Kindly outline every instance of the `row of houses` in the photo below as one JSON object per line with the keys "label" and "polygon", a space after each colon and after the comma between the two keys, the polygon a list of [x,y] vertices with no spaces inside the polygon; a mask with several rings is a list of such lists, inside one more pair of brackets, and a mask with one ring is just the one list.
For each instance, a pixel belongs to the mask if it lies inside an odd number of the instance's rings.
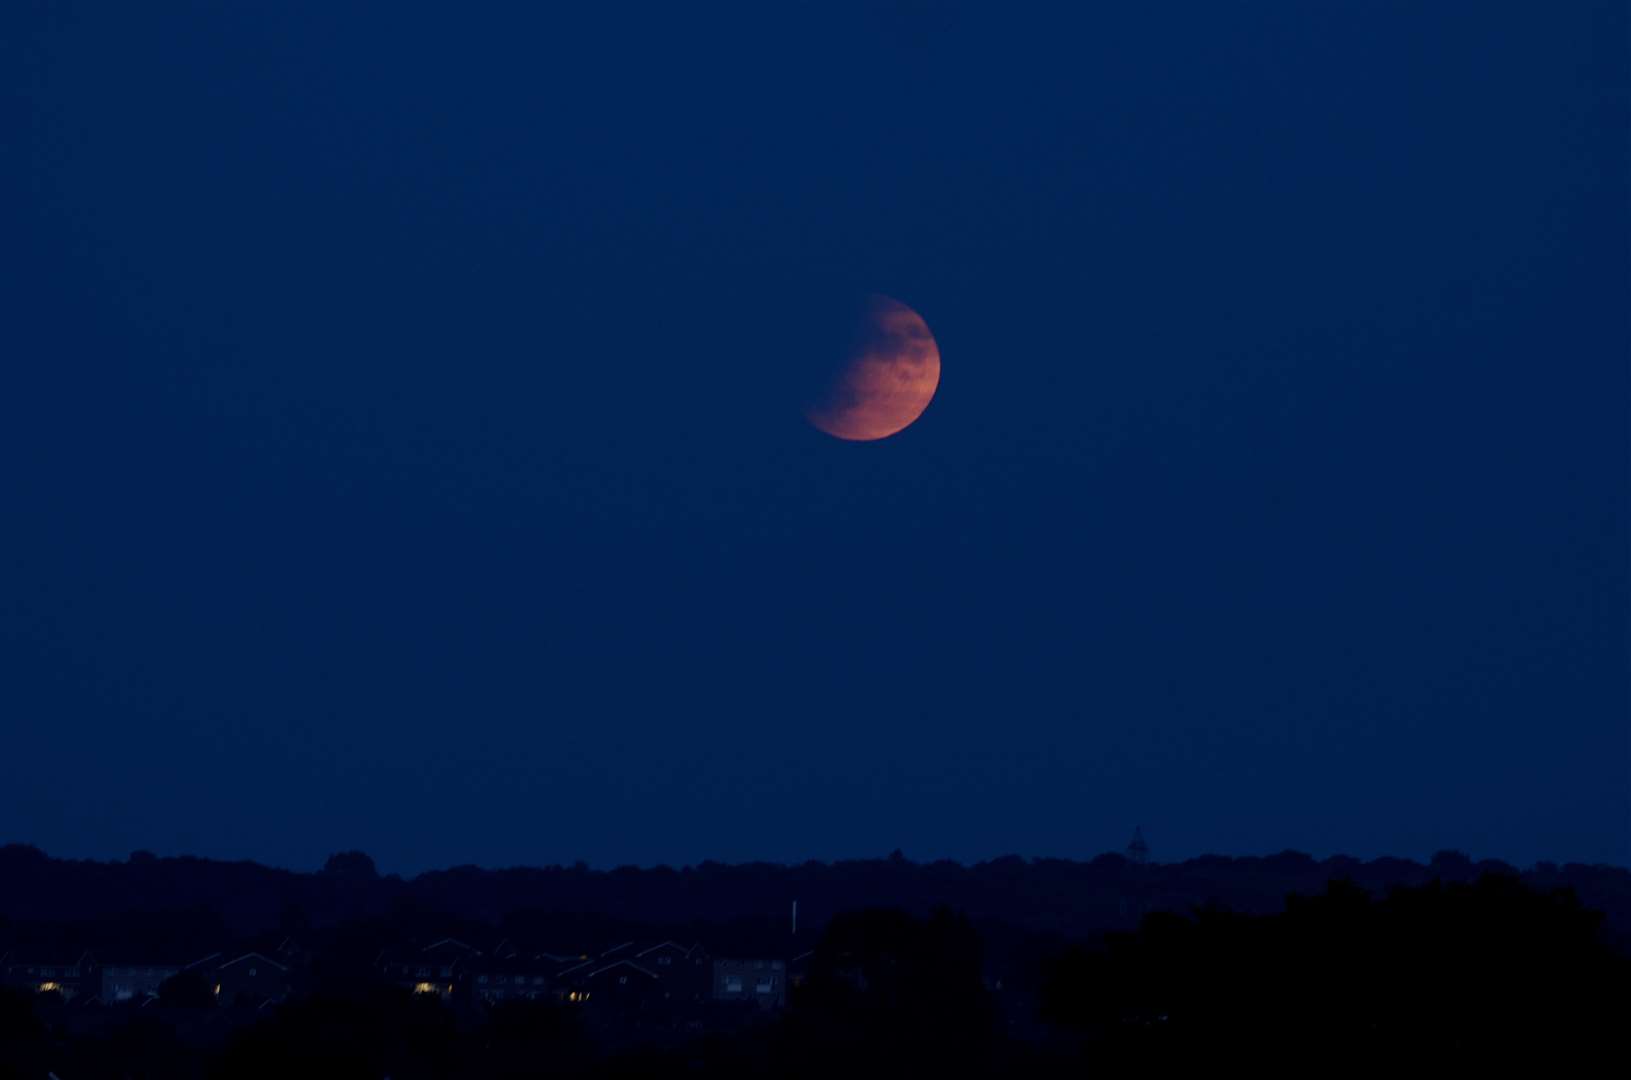
{"label": "row of houses", "polygon": [[0,986],[58,995],[65,1001],[84,1003],[95,1001],[106,1004],[145,1003],[158,999],[160,988],[170,978],[188,972],[196,974],[205,991],[221,1004],[241,1004],[257,1007],[286,998],[292,989],[290,963],[255,952],[232,954],[215,953],[190,961],[121,958],[103,964],[90,952],[67,953],[17,948],[0,955]]}
{"label": "row of houses", "polygon": [[796,979],[808,953],[790,962],[777,958],[712,957],[702,945],[663,941],[648,945],[628,940],[595,953],[567,954],[530,950],[507,941],[486,951],[449,937],[421,947],[408,946],[384,951],[378,964],[385,980],[416,993],[436,995],[444,999],[495,1003],[511,1000],[549,1000],[570,1004],[640,1008],[663,1003],[674,1005],[710,1002],[750,1005],[765,1010],[784,1007],[791,979]]}
{"label": "row of houses", "polygon": [[[600,1011],[651,1012],[715,1003],[775,1010],[786,1005],[789,986],[798,980],[809,953],[789,961],[765,957],[714,957],[701,944],[622,942],[594,952],[565,953],[531,949],[507,940],[483,949],[450,937],[424,945],[408,944],[384,949],[375,960],[376,975],[384,982],[453,1004],[496,1004],[508,1001],[551,1001]],[[193,983],[218,1004],[260,1008],[283,1000],[300,989],[311,957],[290,939],[264,952],[213,953],[190,961],[116,958],[103,962],[92,954],[20,948],[0,954],[0,986],[57,995],[67,1002],[142,1005],[159,1000],[161,987],[176,975],[194,974]]]}

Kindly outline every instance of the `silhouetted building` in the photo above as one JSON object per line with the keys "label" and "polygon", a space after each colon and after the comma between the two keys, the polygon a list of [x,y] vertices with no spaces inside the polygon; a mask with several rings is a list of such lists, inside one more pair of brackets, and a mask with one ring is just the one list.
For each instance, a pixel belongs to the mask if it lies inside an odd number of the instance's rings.
{"label": "silhouetted building", "polygon": [[258,953],[248,953],[227,961],[215,969],[213,991],[220,1005],[256,1007],[285,1000],[291,991],[290,972],[286,965]]}
{"label": "silhouetted building", "polygon": [[1126,849],[1126,857],[1132,862],[1142,866],[1148,862],[1150,853],[1148,845],[1142,835],[1142,826],[1137,826],[1133,837]]}
{"label": "silhouetted building", "polygon": [[120,958],[105,964],[101,969],[101,999],[106,1003],[140,1002],[157,997],[161,985],[168,979],[184,971],[198,971],[207,978],[210,968],[220,957],[215,953],[190,962],[160,958],[140,957]]}
{"label": "silhouetted building", "polygon": [[420,948],[411,946],[387,948],[379,955],[378,964],[382,977],[389,983],[419,994],[434,994],[445,1001],[451,998],[464,966],[483,956],[479,949],[449,937]]}
{"label": "silhouetted building", "polygon": [[815,952],[812,948],[796,955],[787,963],[787,978],[790,989],[794,989],[802,985],[808,979],[811,965],[815,956]]}
{"label": "silhouetted building", "polygon": [[751,1003],[766,1009],[782,1008],[786,1002],[786,972],[784,961],[759,958],[750,959],[720,958],[713,961],[713,997],[715,1001]]}
{"label": "silhouetted building", "polygon": [[667,996],[676,1001],[704,1001],[710,999],[712,986],[712,963],[706,951],[700,944],[684,946],[672,941],[665,941],[640,950],[633,956],[634,962],[654,972],[663,982]]}
{"label": "silhouetted building", "polygon": [[665,999],[665,989],[657,973],[630,959],[617,959],[597,966],[578,977],[576,983],[583,1000],[591,1002],[596,1010],[604,1012],[610,1010],[627,1013],[649,1010]]}
{"label": "silhouetted building", "polygon": [[547,954],[527,955],[516,953],[505,956],[478,956],[470,958],[463,964],[461,970],[472,1000],[489,1003],[520,1000],[544,1000],[555,993],[555,975],[561,965]]}
{"label": "silhouetted building", "polygon": [[90,953],[50,949],[44,950],[22,947],[0,956],[0,985],[10,988],[43,993],[59,992],[65,1000],[93,997],[101,990],[94,958]]}

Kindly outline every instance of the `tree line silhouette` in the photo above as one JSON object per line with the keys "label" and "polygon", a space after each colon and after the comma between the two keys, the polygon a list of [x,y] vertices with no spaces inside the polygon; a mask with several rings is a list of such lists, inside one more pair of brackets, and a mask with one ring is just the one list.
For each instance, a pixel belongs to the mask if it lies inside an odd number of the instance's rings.
{"label": "tree line silhouette", "polygon": [[240,862],[134,853],[124,861],[58,860],[28,845],[0,845],[0,919],[55,922],[108,920],[134,912],[199,911],[229,934],[248,935],[282,927],[292,920],[317,928],[414,909],[490,923],[522,911],[566,916],[584,913],[635,924],[718,923],[741,917],[786,919],[791,900],[799,900],[801,924],[815,930],[834,914],[884,903],[922,915],[940,906],[1027,930],[1078,937],[1135,927],[1147,911],[1180,911],[1210,904],[1253,915],[1275,913],[1288,893],[1317,894],[1331,880],[1348,880],[1373,893],[1440,880],[1465,883],[1487,874],[1517,876],[1541,892],[1565,886],[1606,917],[1605,930],[1616,942],[1631,943],[1631,870],[1605,865],[1539,863],[1527,870],[1444,851],[1427,863],[1388,857],[1365,861],[1339,855],[1321,860],[1293,851],[1262,857],[1205,856],[1180,862],[1140,865],[1112,853],[1086,861],[1008,856],[968,865],[944,860],[918,864],[896,851],[891,857],[788,865],[757,863],[596,870],[584,865],[491,869],[468,866],[404,877],[378,874],[372,860],[361,852],[340,852],[320,872],[304,873]]}

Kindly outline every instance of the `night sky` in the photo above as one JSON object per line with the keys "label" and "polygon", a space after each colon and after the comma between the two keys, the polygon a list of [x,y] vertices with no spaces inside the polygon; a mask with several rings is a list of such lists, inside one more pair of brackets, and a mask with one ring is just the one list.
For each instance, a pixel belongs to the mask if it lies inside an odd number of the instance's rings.
{"label": "night sky", "polygon": [[[191,853],[308,868],[351,846],[402,873],[451,864],[694,863],[703,859],[1090,857],[1144,829],[1156,859],[1282,851],[1628,862],[1631,323],[1631,68],[1625,3],[715,4],[106,3],[10,2],[0,25],[0,837],[82,857]],[[848,303],[874,292],[920,311],[944,359],[939,393],[917,424],[880,443],[841,443],[805,423],[800,388]]]}

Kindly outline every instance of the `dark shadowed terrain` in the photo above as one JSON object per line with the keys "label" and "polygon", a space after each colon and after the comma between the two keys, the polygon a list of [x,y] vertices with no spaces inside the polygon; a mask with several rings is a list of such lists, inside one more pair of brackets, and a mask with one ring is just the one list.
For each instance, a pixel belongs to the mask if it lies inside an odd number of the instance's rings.
{"label": "dark shadowed terrain", "polygon": [[1431,861],[1316,859],[1298,853],[1153,865],[1111,854],[1086,862],[1005,858],[969,866],[890,858],[803,866],[705,864],[682,869],[460,868],[405,878],[378,875],[365,853],[340,852],[318,874],[138,853],[122,863],[58,860],[16,844],[0,850],[0,1077],[257,1077],[311,1073],[349,1077],[640,1076],[690,1072],[814,1077],[865,1067],[927,1075],[1121,1075],[1141,1068],[1202,1069],[1226,1060],[1280,1073],[1310,1065],[1385,1071],[1404,1061],[1446,1069],[1556,1063],[1609,1048],[1631,1003],[1627,943],[1631,872],[1609,867],[1539,865],[1526,871],[1445,851]]}

